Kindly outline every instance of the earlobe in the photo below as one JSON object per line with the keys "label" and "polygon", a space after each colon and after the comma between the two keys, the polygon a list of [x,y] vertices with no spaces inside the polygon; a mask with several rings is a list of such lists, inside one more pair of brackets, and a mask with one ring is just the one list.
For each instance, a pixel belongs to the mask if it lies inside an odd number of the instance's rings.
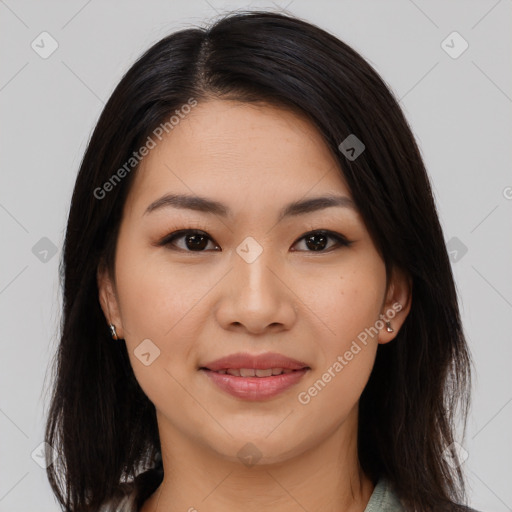
{"label": "earlobe", "polygon": [[[108,326],[113,325],[117,336],[117,338],[123,338],[122,329],[122,324],[116,295],[112,280],[106,266],[102,262],[98,265],[97,272],[98,298]],[[112,327],[110,328],[113,333]]]}
{"label": "earlobe", "polygon": [[392,272],[381,314],[383,322],[383,328],[379,330],[378,343],[383,344],[390,342],[396,337],[406,318],[410,311],[412,299],[412,278],[405,272],[400,269],[395,268]]}

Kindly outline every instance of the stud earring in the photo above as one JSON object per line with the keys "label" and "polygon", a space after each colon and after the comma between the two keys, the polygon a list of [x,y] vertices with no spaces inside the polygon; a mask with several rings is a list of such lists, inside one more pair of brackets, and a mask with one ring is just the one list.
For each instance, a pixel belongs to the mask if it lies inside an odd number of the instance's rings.
{"label": "stud earring", "polygon": [[386,331],[389,333],[394,332],[394,330],[391,326],[391,325],[390,321],[386,321]]}
{"label": "stud earring", "polygon": [[117,340],[118,338],[116,331],[115,325],[114,324],[110,324],[109,327],[110,327],[111,335],[114,340]]}

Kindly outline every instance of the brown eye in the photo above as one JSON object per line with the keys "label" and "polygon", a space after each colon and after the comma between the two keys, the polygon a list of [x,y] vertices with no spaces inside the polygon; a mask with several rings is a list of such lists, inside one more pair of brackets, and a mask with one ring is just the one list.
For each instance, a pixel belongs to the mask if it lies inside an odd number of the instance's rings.
{"label": "brown eye", "polygon": [[[210,237],[205,233],[193,230],[182,230],[172,233],[162,241],[161,245],[169,246],[189,252],[204,252],[210,241],[214,248],[219,247],[214,244]],[[178,240],[184,240],[180,247],[176,242]]]}
{"label": "brown eye", "polygon": [[[306,234],[293,245],[295,245],[303,240],[307,252],[329,252],[324,249],[329,249],[340,246],[349,246],[351,243],[343,235],[325,230],[318,230]],[[329,238],[336,242],[328,247]]]}
{"label": "brown eye", "polygon": [[[188,252],[205,252],[208,250],[220,250],[220,248],[206,233],[201,231],[188,229],[174,232],[167,236],[159,245],[167,246],[172,249],[180,250]],[[298,250],[309,252],[327,252],[338,247],[349,246],[352,242],[349,241],[341,234],[325,230],[316,230],[306,234],[294,243],[294,246],[300,242],[304,243],[304,248]],[[297,249],[292,249],[292,251],[297,251]],[[211,244],[209,248],[208,244]]]}

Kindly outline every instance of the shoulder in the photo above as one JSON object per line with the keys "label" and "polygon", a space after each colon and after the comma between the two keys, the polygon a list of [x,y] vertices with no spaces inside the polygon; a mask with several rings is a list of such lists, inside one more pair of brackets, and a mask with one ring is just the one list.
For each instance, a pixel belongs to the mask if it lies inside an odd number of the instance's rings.
{"label": "shoulder", "polygon": [[[366,508],[365,508],[364,512],[406,512],[406,509],[398,497],[393,484],[390,480],[385,477],[381,477],[378,481],[371,496]],[[459,505],[458,510],[464,510],[464,512],[480,512],[472,508]]]}
{"label": "shoulder", "polygon": [[405,512],[405,509],[396,494],[392,484],[387,478],[381,477],[378,481],[367,505],[364,512]]}

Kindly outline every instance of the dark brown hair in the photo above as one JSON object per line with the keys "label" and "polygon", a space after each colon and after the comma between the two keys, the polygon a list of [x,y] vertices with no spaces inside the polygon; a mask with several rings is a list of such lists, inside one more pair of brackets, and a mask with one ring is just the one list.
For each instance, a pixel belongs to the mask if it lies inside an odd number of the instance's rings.
{"label": "dark brown hair", "polygon": [[[469,403],[470,357],[462,329],[454,281],[427,173],[412,133],[395,97],[377,73],[357,52],[332,35],[295,17],[268,12],[238,12],[224,17],[206,29],[189,29],[176,32],[153,45],[126,73],[105,106],[84,155],[73,192],[60,270],[63,284],[63,312],[53,393],[46,431],[46,441],[60,452],[60,459],[48,467],[48,477],[57,498],[66,511],[92,511],[121,491],[122,482],[136,479],[140,504],[163,479],[158,457],[160,448],[155,409],[136,381],[123,342],[113,344],[98,300],[97,269],[104,262],[114,277],[114,257],[123,206],[137,167],[100,199],[93,193],[127,162],[157,126],[193,97],[198,101],[213,98],[270,103],[297,110],[312,121],[337,159],[347,185],[387,269],[400,268],[410,276],[413,288],[411,310],[395,340],[378,348],[375,366],[360,401],[358,450],[362,468],[374,482],[387,476],[409,511],[463,510],[464,480],[460,467],[450,465],[442,452],[455,441],[455,420],[460,416],[465,427]],[[353,133],[365,144],[365,151],[355,160],[347,159],[337,146]]]}

